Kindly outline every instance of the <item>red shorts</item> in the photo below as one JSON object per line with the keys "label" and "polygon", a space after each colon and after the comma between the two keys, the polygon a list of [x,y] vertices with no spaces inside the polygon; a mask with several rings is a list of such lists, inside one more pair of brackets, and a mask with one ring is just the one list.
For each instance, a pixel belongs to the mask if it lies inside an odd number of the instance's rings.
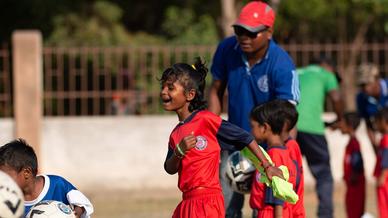
{"label": "red shorts", "polygon": [[365,184],[365,180],[361,180],[354,184],[347,184],[347,188],[345,196],[345,202],[347,214],[348,218],[357,218],[361,217],[364,213],[366,195]]}
{"label": "red shorts", "polygon": [[388,180],[387,178],[383,186],[377,187],[377,191],[378,207],[379,217],[382,218],[388,218]]}
{"label": "red shorts", "polygon": [[[263,209],[259,209],[257,218],[274,218],[274,208],[271,206],[265,206]],[[283,207],[282,216],[284,218],[292,218],[292,211],[291,207],[287,206],[285,207]]]}
{"label": "red shorts", "polygon": [[191,191],[183,193],[183,199],[176,208],[172,217],[175,218],[225,218],[225,214],[224,201],[223,196],[221,190],[209,189],[196,189]]}

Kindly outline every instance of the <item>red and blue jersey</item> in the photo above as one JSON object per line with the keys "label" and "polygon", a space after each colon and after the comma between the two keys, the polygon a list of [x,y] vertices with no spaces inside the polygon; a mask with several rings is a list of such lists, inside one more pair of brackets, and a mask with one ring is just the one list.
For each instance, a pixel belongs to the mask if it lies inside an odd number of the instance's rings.
{"label": "red and blue jersey", "polygon": [[[384,134],[381,140],[377,155],[376,168],[375,166],[374,177],[379,178],[384,170],[387,170],[388,166],[388,134]],[[387,218],[388,216],[388,177],[387,175],[384,179],[384,183],[376,187],[377,192],[378,210],[379,217],[383,218]]]}
{"label": "red and blue jersey", "polygon": [[219,175],[220,149],[235,150],[235,149],[240,150],[252,142],[254,139],[250,134],[237,126],[223,120],[218,116],[213,113],[206,110],[202,110],[194,112],[185,120],[177,125],[171,133],[169,141],[169,149],[167,156],[167,160],[173,153],[173,151],[178,143],[185,137],[193,132],[197,140],[196,146],[186,153],[185,157],[181,160],[181,164],[178,173],[179,177],[178,182],[179,189],[183,192],[189,191],[199,187],[206,188],[220,189]]}
{"label": "red and blue jersey", "polygon": [[356,181],[361,181],[365,180],[364,172],[364,168],[363,161],[360,148],[360,145],[358,141],[355,137],[351,137],[347,146],[346,147],[345,151],[343,167],[344,167],[344,179],[347,184],[351,183],[351,175],[357,175]]}
{"label": "red and blue jersey", "polygon": [[384,134],[380,142],[380,145],[378,149],[376,165],[375,167],[374,174],[375,177],[379,177],[380,176],[383,169],[387,169],[388,167],[388,134]]}
{"label": "red and blue jersey", "polygon": [[228,97],[228,120],[232,123],[250,132],[249,114],[254,107],[270,100],[277,99],[291,100],[297,102],[299,101],[299,83],[294,64],[289,55],[272,40],[270,40],[268,49],[264,57],[257,63],[250,67],[247,60],[246,56],[240,47],[235,35],[222,41],[218,46],[213,58],[213,63],[211,67],[212,76],[214,80],[220,80],[227,83]]}
{"label": "red and blue jersey", "polygon": [[299,200],[295,203],[297,204],[292,205],[293,217],[305,217],[304,198],[304,179],[303,166],[301,150],[300,151],[299,145],[295,139],[289,138],[286,142],[286,146],[288,149],[292,160],[295,165],[296,169],[295,190],[299,198]]}
{"label": "red and blue jersey", "polygon": [[[253,181],[250,199],[250,206],[254,209],[258,209],[259,217],[264,214],[260,215],[261,213],[270,214],[274,214],[273,210],[275,205],[282,205],[283,209],[284,217],[292,217],[292,206],[288,203],[274,197],[273,192],[271,188],[267,187],[259,181],[260,175],[256,170],[256,179]],[[289,171],[289,178],[288,182],[292,183],[295,190],[296,184],[296,174],[297,168],[295,164],[292,160],[288,148],[285,146],[269,146],[267,153],[271,158],[274,164],[278,167],[282,165],[286,166]]]}

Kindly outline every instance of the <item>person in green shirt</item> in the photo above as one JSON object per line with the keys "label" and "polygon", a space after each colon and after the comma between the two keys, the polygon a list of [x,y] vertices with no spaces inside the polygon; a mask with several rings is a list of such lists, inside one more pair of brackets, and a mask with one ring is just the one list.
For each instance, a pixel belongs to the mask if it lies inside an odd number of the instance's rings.
{"label": "person in green shirt", "polygon": [[318,195],[319,203],[317,214],[319,218],[333,218],[333,179],[330,166],[330,157],[327,142],[325,136],[325,125],[321,117],[324,111],[324,107],[326,96],[329,96],[337,116],[337,122],[341,120],[343,111],[343,105],[341,96],[339,90],[339,85],[336,76],[334,72],[332,63],[329,59],[322,57],[317,61],[303,68],[297,69],[300,83],[300,102],[297,108],[299,115],[297,126],[297,142],[299,143],[302,153],[306,157],[309,168],[316,181],[316,190]]}

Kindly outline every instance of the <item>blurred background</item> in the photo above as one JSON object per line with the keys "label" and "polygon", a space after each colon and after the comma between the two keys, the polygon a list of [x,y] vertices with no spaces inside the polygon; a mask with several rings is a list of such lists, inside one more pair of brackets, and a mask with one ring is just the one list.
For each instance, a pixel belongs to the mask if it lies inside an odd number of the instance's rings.
{"label": "blurred background", "polygon": [[[63,175],[88,194],[96,205],[95,217],[169,217],[180,198],[176,177],[167,175],[163,169],[169,133],[177,122],[175,115],[162,111],[159,99],[159,84],[157,79],[165,68],[176,62],[192,62],[197,55],[203,57],[210,67],[217,43],[223,38],[233,34],[232,26],[241,7],[249,1],[231,0],[208,1],[202,0],[125,0],[96,1],[92,0],[0,0],[0,139],[1,145],[16,137],[26,138],[37,150],[42,172]],[[341,89],[345,99],[347,109],[356,109],[354,100],[357,89],[355,78],[355,67],[362,62],[372,62],[379,66],[381,76],[386,78],[388,71],[388,0],[273,0],[268,2],[277,12],[275,24],[274,38],[292,57],[297,67],[309,64],[311,60],[321,55],[329,56],[334,60],[338,74],[342,78]],[[336,131],[326,130],[331,151],[333,172],[336,180],[337,198],[336,217],[343,217],[342,158],[347,138]],[[374,156],[363,131],[359,133],[371,187],[373,186],[372,169],[374,165]],[[316,202],[313,188],[306,188],[311,210],[308,217],[314,217]],[[371,188],[367,210],[374,214],[375,195]],[[307,174],[307,187],[313,187],[311,176]],[[331,106],[326,104],[327,118],[331,116]]]}

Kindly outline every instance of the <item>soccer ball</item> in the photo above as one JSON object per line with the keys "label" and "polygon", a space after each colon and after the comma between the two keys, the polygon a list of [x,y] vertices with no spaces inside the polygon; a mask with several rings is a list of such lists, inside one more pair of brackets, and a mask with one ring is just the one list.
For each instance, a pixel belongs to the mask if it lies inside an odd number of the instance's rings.
{"label": "soccer ball", "polygon": [[76,217],[70,206],[67,205],[61,202],[52,200],[45,200],[38,203],[32,207],[26,217],[27,218],[74,218]]}
{"label": "soccer ball", "polygon": [[23,194],[21,190],[14,180],[7,174],[1,171],[0,172],[0,217],[5,218],[19,218],[23,216],[24,214],[24,199]]}
{"label": "soccer ball", "polygon": [[226,177],[228,181],[229,184],[233,190],[239,193],[245,194],[250,192],[253,179],[254,171],[255,173],[255,168],[253,164],[246,158],[242,155],[240,151],[236,151],[229,156],[227,162]]}

